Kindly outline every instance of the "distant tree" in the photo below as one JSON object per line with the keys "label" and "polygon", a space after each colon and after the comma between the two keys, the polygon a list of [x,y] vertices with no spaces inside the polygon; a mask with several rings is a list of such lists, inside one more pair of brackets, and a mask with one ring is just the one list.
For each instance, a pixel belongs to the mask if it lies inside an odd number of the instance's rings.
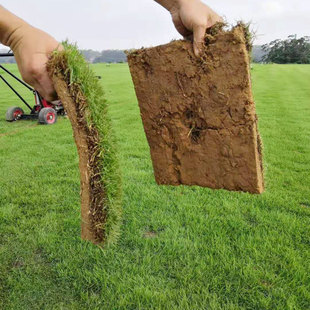
{"label": "distant tree", "polygon": [[280,40],[278,39],[271,42],[262,46],[264,52],[267,52],[263,58],[264,62],[271,62],[281,64],[293,63],[300,64],[310,64],[310,36],[305,36],[298,39],[296,35],[291,35],[285,40]]}
{"label": "distant tree", "polygon": [[88,62],[91,63],[93,62],[95,58],[100,56],[101,54],[101,52],[92,50],[90,49],[86,49],[88,50],[80,50],[80,51]]}
{"label": "distant tree", "polygon": [[266,53],[262,48],[262,46],[258,45],[254,45],[252,49],[252,62],[255,63],[259,63],[263,62],[263,58],[266,54]]}
{"label": "distant tree", "polygon": [[93,61],[93,63],[120,63],[127,62],[127,58],[125,52],[121,50],[105,50],[103,51],[102,51],[100,56],[96,57]]}

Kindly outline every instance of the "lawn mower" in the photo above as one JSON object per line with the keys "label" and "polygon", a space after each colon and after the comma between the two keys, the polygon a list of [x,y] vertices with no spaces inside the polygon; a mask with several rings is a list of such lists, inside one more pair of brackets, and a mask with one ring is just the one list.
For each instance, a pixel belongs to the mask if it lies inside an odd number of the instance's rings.
{"label": "lawn mower", "polygon": [[[30,114],[25,114],[22,108],[15,106],[8,109],[6,113],[6,120],[9,122],[25,119],[38,119],[39,124],[54,124],[57,120],[57,115],[64,115],[65,113],[63,106],[59,100],[55,105],[47,101],[34,89],[16,76],[0,64],[0,69],[1,69],[8,74],[33,93],[35,98],[35,104],[32,108],[26,101],[18,92],[7,80],[0,72],[0,78],[17,96],[27,107],[30,111]],[[0,53],[0,57],[14,56],[14,54],[9,52],[7,53]]]}

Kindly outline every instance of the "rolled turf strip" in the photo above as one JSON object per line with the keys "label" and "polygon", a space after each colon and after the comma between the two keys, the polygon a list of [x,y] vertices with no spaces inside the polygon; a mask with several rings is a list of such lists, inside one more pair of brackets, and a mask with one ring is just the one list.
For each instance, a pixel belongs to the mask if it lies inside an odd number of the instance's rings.
{"label": "rolled turf strip", "polygon": [[160,46],[132,51],[128,55],[128,61],[138,100],[144,127],[150,148],[155,177],[158,184],[171,185],[197,185],[210,188],[262,193],[264,188],[262,153],[262,145],[258,129],[258,124],[251,86],[249,55],[251,47],[251,36],[247,26],[241,23],[229,30],[225,30],[224,25],[219,23],[207,31],[201,59],[194,56],[191,42],[182,40],[176,41]]}
{"label": "rolled turf strip", "polygon": [[107,114],[107,104],[104,98],[104,94],[98,80],[75,45],[64,43],[64,51],[54,51],[49,60],[47,66],[48,71],[54,83],[56,91],[63,104],[71,123],[79,157],[80,180],[81,188],[81,238],[97,244],[109,244],[114,242],[118,237],[121,218],[121,181],[114,138],[110,120]]}

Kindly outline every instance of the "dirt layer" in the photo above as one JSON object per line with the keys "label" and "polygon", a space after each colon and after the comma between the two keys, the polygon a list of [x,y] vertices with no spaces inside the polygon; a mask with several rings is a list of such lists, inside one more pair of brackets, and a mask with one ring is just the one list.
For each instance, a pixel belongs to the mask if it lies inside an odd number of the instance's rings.
{"label": "dirt layer", "polygon": [[202,59],[197,59],[193,54],[191,41],[174,41],[166,45],[133,51],[128,56],[129,65],[151,154],[157,184],[181,185],[197,185],[210,188],[243,191],[254,193],[262,193],[264,189],[261,142],[257,127],[257,118],[251,89],[251,85],[247,33],[244,25],[239,25],[228,31],[224,31],[220,27],[207,34]]}
{"label": "dirt layer", "polygon": [[103,185],[101,181],[101,175],[100,171],[101,167],[100,162],[98,145],[100,144],[98,132],[95,127],[90,127],[87,123],[86,115],[87,111],[87,103],[81,88],[78,84],[70,82],[70,71],[67,66],[65,59],[59,58],[55,60],[51,59],[48,65],[48,69],[53,81],[57,93],[63,104],[71,123],[79,157],[79,165],[81,190],[80,194],[81,198],[81,239],[92,241],[94,244],[104,243],[104,229],[107,215],[103,205],[106,197]]}

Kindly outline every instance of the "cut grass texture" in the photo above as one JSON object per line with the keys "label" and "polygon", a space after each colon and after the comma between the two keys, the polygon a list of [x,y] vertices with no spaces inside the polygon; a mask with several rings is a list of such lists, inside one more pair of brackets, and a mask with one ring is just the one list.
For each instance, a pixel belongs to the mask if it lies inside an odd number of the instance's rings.
{"label": "cut grass texture", "polygon": [[107,106],[102,88],[99,83],[97,78],[76,47],[76,46],[64,42],[64,51],[53,53],[48,64],[48,70],[53,80],[57,92],[66,110],[71,123],[76,144],[78,149],[81,187],[81,238],[97,244],[110,243],[116,239],[119,229],[121,214],[121,182],[119,172],[114,138],[111,132],[111,123],[107,113]]}
{"label": "cut grass texture", "polygon": [[[156,186],[149,151],[140,116],[135,94],[127,64],[95,64],[90,67],[103,78],[98,81],[104,88],[109,107],[108,111],[117,140],[123,187],[123,219],[126,224],[121,226],[121,234],[118,243],[103,250],[79,239],[79,175],[77,151],[72,136],[71,124],[68,119],[60,117],[54,126],[39,126],[35,120],[9,123],[5,121],[5,112],[10,106],[23,105],[9,88],[0,84],[0,167],[0,309],[61,310],[107,309],[128,310],[135,309],[160,310],[263,310],[310,309],[310,197],[309,193],[310,181],[310,84],[310,65],[253,65],[252,74],[255,99],[264,146],[266,178],[266,190],[261,196],[197,187]],[[33,102],[33,94],[13,81],[12,83],[27,101]],[[17,66],[9,63],[6,67],[19,76]]]}

